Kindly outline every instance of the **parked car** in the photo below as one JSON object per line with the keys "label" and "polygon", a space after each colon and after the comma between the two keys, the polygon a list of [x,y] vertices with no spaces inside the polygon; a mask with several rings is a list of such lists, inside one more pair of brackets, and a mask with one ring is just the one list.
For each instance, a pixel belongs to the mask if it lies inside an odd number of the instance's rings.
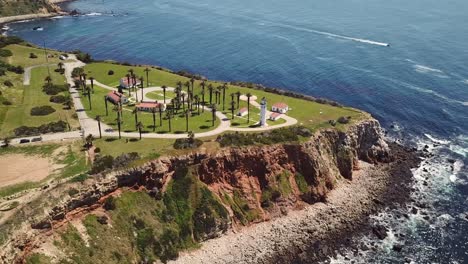
{"label": "parked car", "polygon": [[37,138],[32,138],[31,142],[37,142],[42,141],[42,137],[35,137]]}
{"label": "parked car", "polygon": [[31,142],[30,141],[30,139],[21,139],[19,143],[22,144]]}
{"label": "parked car", "polygon": [[115,131],[111,128],[107,128],[109,129],[105,129],[105,132],[113,132]]}

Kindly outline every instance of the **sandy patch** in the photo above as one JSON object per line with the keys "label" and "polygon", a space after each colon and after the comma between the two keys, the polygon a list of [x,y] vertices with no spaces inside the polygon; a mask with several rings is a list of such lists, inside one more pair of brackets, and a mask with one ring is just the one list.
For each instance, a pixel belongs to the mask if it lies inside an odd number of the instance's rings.
{"label": "sandy patch", "polygon": [[0,156],[0,168],[2,168],[0,172],[0,187],[16,184],[27,181],[31,181],[34,182],[39,181],[45,178],[51,174],[55,168],[53,163],[49,159],[36,156],[28,156],[20,154],[9,154],[7,155]]}

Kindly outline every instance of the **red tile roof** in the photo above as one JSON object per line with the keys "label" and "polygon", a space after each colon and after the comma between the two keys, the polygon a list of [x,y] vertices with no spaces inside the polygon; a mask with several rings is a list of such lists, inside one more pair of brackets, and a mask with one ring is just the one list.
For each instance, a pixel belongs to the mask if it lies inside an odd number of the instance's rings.
{"label": "red tile roof", "polygon": [[138,104],[137,103],[136,107],[141,108],[159,108],[161,104],[156,102],[143,102]]}
{"label": "red tile roof", "polygon": [[123,94],[121,94],[115,91],[112,91],[108,93],[107,96],[110,99],[114,102],[117,103],[121,101],[121,96],[122,98]]}
{"label": "red tile roof", "polygon": [[288,105],[286,103],[280,102],[278,103],[276,103],[272,106],[279,109],[284,109],[288,108]]}

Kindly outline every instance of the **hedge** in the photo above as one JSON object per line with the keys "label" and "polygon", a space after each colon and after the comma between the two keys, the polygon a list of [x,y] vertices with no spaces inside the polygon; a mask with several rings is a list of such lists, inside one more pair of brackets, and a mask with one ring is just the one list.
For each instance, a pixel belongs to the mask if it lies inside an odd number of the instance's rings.
{"label": "hedge", "polygon": [[31,115],[34,116],[43,116],[48,115],[56,111],[53,107],[47,105],[45,106],[33,107],[30,112]]}

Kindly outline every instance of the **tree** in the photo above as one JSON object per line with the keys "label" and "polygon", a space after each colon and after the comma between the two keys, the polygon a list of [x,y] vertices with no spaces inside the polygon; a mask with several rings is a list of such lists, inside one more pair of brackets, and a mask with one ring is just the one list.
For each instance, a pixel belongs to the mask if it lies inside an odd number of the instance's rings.
{"label": "tree", "polygon": [[146,70],[144,70],[146,74],[146,77],[147,87],[149,87],[149,74],[150,70],[147,66],[147,68],[144,69]]}
{"label": "tree", "polygon": [[199,97],[200,96],[196,95],[195,94],[194,99],[198,113],[199,116],[200,114],[200,109],[199,105],[200,101],[199,102]]}
{"label": "tree", "polygon": [[212,94],[214,89],[212,85],[213,84],[209,84],[208,86],[209,94],[209,102],[211,106],[212,104]]}
{"label": "tree", "polygon": [[108,103],[107,96],[104,96],[105,107],[106,111],[106,116],[108,116]]}
{"label": "tree", "polygon": [[135,106],[135,109],[131,112],[134,114],[135,118],[135,123],[136,129],[138,129],[137,124],[138,126],[139,121],[138,123],[138,110]]}
{"label": "tree", "polygon": [[131,96],[130,81],[131,76],[128,72],[126,75],[127,81],[127,87],[129,95],[130,98]]}
{"label": "tree", "polygon": [[186,123],[186,132],[190,131],[189,130],[189,119],[190,111],[188,108],[186,111],[185,109],[184,115],[185,113]]}
{"label": "tree", "polygon": [[85,147],[88,149],[93,146],[93,142],[94,138],[92,134],[89,134],[85,139]]}
{"label": "tree", "polygon": [[60,71],[62,71],[64,64],[63,62],[59,62],[58,65]]}
{"label": "tree", "polygon": [[190,79],[191,87],[192,93],[194,90],[194,84],[195,80],[193,77]]}
{"label": "tree", "polygon": [[232,119],[234,119],[235,115],[234,116],[235,105],[235,101],[233,100],[232,99],[230,103],[231,107]]}
{"label": "tree", "polygon": [[166,85],[162,85],[162,87],[161,87],[163,91],[163,100],[164,100],[163,102],[165,105],[166,101],[166,92],[167,86]]}
{"label": "tree", "polygon": [[161,106],[158,108],[160,121],[160,126],[162,126],[162,111],[163,111]]}
{"label": "tree", "polygon": [[252,96],[252,94],[250,93],[248,93],[246,94],[247,100],[248,116],[247,124],[248,123],[250,123],[250,99]]}
{"label": "tree", "polygon": [[155,108],[151,108],[152,117],[153,121],[153,132],[155,131],[156,127],[156,115],[157,109]]}
{"label": "tree", "polygon": [[100,138],[102,138],[101,123],[101,118],[98,114],[95,118],[95,119],[98,123],[99,134]]}
{"label": "tree", "polygon": [[166,117],[168,121],[168,131],[171,132],[172,130],[171,125],[171,121],[172,115],[171,111],[166,111]]}
{"label": "tree", "polygon": [[91,95],[91,88],[87,86],[86,87],[86,96],[87,94],[89,104],[90,110],[92,110]]}
{"label": "tree", "polygon": [[143,101],[144,97],[144,92],[143,88],[144,88],[143,84],[144,80],[143,77],[140,77],[140,81],[141,87],[140,86],[141,90],[141,101]]}
{"label": "tree", "polygon": [[212,119],[212,125],[213,127],[216,119],[216,110],[217,112],[216,105],[214,104],[211,105]]}
{"label": "tree", "polygon": [[73,104],[72,100],[68,97],[64,103],[64,104],[67,108],[69,110],[71,109]]}
{"label": "tree", "polygon": [[139,132],[139,138],[141,141],[142,137],[142,130],[144,127],[142,123],[140,122],[137,123],[137,128]]}
{"label": "tree", "polygon": [[202,102],[203,107],[205,104],[205,87],[206,83],[204,79],[200,84],[200,85],[202,89],[201,88]]}
{"label": "tree", "polygon": [[47,85],[50,85],[52,81],[52,78],[50,76],[46,76],[45,79],[45,80],[47,83]]}
{"label": "tree", "polygon": [[238,110],[240,106],[240,102],[241,92],[239,91],[236,92],[237,100],[237,108]]}
{"label": "tree", "polygon": [[220,87],[217,87],[217,90],[215,92],[215,103],[218,104],[219,104],[219,99],[221,91],[220,93]]}
{"label": "tree", "polygon": [[119,139],[121,139],[121,121],[122,123],[121,116],[121,108],[120,104],[114,106],[113,111],[115,111],[117,114],[117,120],[116,118],[118,129],[119,135]]}
{"label": "tree", "polygon": [[83,78],[82,82],[83,88],[83,92],[86,88],[86,80],[87,74],[83,72],[82,75],[82,80]]}
{"label": "tree", "polygon": [[223,112],[225,109],[225,95],[226,91],[228,88],[228,87],[227,83],[224,83],[221,88],[222,90],[223,107]]}
{"label": "tree", "polygon": [[185,93],[182,93],[181,95],[182,101],[182,105],[184,112],[185,110]]}
{"label": "tree", "polygon": [[95,81],[94,77],[90,77],[89,79],[90,81],[92,91],[94,94],[94,79]]}
{"label": "tree", "polygon": [[204,98],[205,97],[205,93],[204,88],[201,92],[202,100],[201,104],[202,102],[202,112],[204,112],[205,101]]}

